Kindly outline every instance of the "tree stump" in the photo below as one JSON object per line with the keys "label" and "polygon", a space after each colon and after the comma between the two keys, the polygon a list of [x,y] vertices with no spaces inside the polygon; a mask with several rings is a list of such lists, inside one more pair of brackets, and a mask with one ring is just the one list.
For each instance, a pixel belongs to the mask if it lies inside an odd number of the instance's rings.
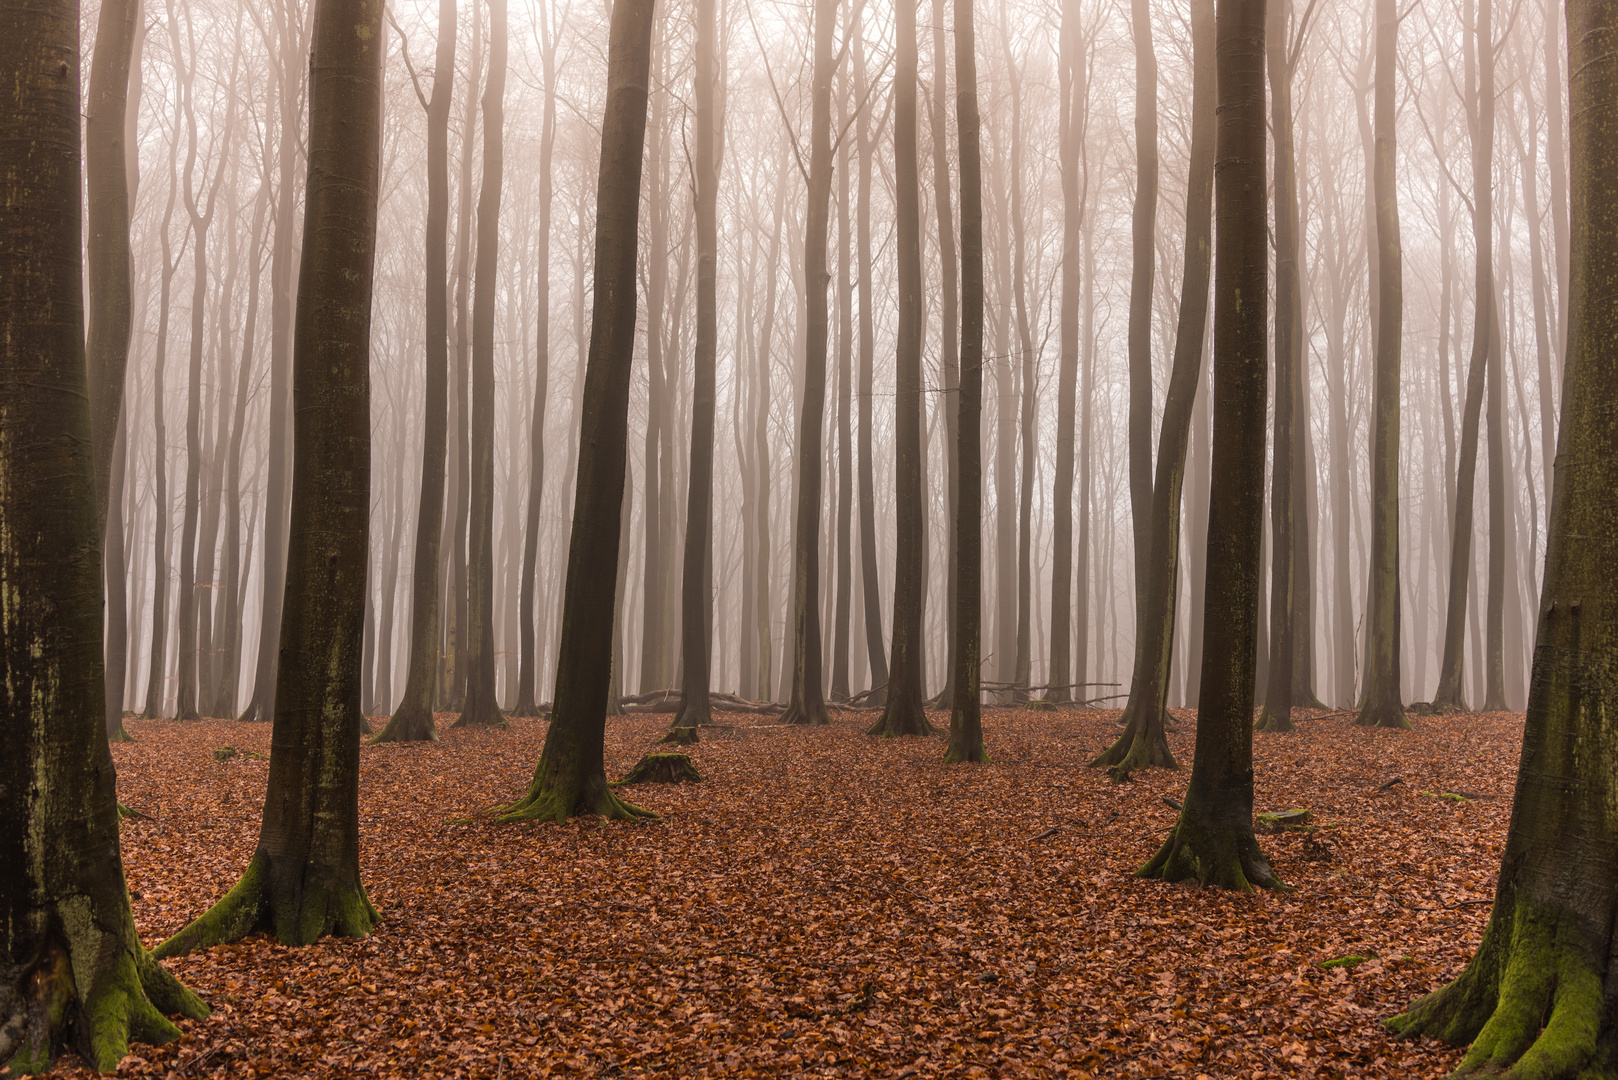
{"label": "tree stump", "polygon": [[651,753],[644,756],[629,773],[615,787],[645,783],[669,783],[698,782],[702,778],[687,755],[682,753]]}

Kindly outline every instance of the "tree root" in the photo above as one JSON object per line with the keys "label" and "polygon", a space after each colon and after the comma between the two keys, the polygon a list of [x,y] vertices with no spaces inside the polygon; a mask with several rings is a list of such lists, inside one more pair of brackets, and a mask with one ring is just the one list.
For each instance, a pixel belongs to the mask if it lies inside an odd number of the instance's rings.
{"label": "tree root", "polygon": [[1208,820],[1190,809],[1182,808],[1180,817],[1170,835],[1156,854],[1136,871],[1136,876],[1171,882],[1193,880],[1204,886],[1210,885],[1240,891],[1252,891],[1253,887],[1286,888],[1280,878],[1274,874],[1260,849],[1249,822],[1244,830],[1238,824]]}
{"label": "tree root", "polygon": [[381,916],[368,899],[362,884],[345,885],[330,881],[330,873],[303,873],[297,888],[274,883],[268,854],[256,852],[237,884],[211,908],[151,952],[155,958],[167,958],[239,940],[259,930],[270,930],[282,945],[308,945],[324,936],[365,937]]}
{"label": "tree root", "polygon": [[1600,1047],[1605,1017],[1601,971],[1591,959],[1588,944],[1568,939],[1586,936],[1561,926],[1553,913],[1526,911],[1521,903],[1506,920],[1492,920],[1474,959],[1458,979],[1415,1002],[1407,1012],[1383,1022],[1386,1028],[1403,1038],[1430,1034],[1454,1045],[1472,1044],[1454,1075],[1498,1075],[1526,1080],[1565,1080],[1613,1076],[1612,1065]]}
{"label": "tree root", "polygon": [[887,738],[906,736],[928,736],[934,734],[934,729],[928,720],[923,705],[918,701],[907,706],[892,697],[876,722],[867,730],[867,734]]}
{"label": "tree root", "polygon": [[701,777],[687,754],[679,753],[655,753],[645,755],[623,779],[612,786],[626,786],[644,783],[674,783],[699,782]]}
{"label": "tree root", "polygon": [[497,823],[510,824],[532,821],[552,821],[560,825],[571,816],[595,815],[610,820],[660,820],[660,815],[619,798],[602,777],[589,779],[579,784],[571,791],[558,790],[552,785],[536,781],[524,798],[503,809],[495,819]]}
{"label": "tree root", "polygon": [[980,735],[975,744],[968,744],[966,740],[952,736],[946,750],[944,757],[944,764],[969,763],[985,764],[991,761]]}
{"label": "tree root", "polygon": [[794,699],[790,704],[786,712],[781,715],[781,723],[796,726],[824,726],[830,724],[829,712],[823,704],[812,707]]}
{"label": "tree root", "polygon": [[1403,708],[1396,705],[1378,706],[1367,704],[1358,713],[1353,722],[1353,726],[1400,730],[1411,730],[1413,726],[1407,717]]}
{"label": "tree root", "polygon": [[1254,726],[1254,732],[1285,733],[1291,733],[1297,730],[1296,726],[1291,718],[1290,709],[1284,714],[1271,708],[1266,705],[1261,711],[1259,718]]}
{"label": "tree root", "polygon": [[1124,730],[1114,743],[1095,757],[1090,763],[1092,768],[1107,767],[1111,778],[1116,782],[1124,781],[1134,770],[1155,767],[1178,770],[1178,764],[1167,744],[1164,726],[1168,718],[1165,712],[1164,723],[1159,724],[1156,731],[1142,730],[1151,726],[1140,723],[1132,712]]}
{"label": "tree root", "polygon": [[407,704],[400,706],[380,732],[370,740],[372,745],[393,742],[440,741],[434,722],[434,717],[430,710]]}
{"label": "tree root", "polygon": [[478,727],[490,730],[505,730],[508,725],[505,717],[497,705],[490,701],[484,707],[464,710],[450,727],[457,729]]}

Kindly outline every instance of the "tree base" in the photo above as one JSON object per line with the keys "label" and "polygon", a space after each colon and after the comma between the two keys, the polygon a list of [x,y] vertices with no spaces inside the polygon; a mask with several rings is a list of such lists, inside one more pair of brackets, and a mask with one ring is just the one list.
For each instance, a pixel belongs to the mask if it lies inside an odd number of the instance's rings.
{"label": "tree base", "polygon": [[680,746],[693,745],[699,742],[698,729],[694,726],[679,725],[678,722],[658,741],[658,745],[676,745]]}
{"label": "tree base", "polygon": [[1136,876],[1170,882],[1196,880],[1199,884],[1250,892],[1254,887],[1285,888],[1284,883],[1274,874],[1260,849],[1250,823],[1223,822],[1201,815],[1188,805],[1183,807],[1173,831],[1158,852],[1136,871]]}
{"label": "tree base", "polygon": [[781,723],[796,726],[825,726],[830,724],[829,714],[823,702],[809,705],[793,700],[781,718]]}
{"label": "tree base", "polygon": [[919,701],[907,706],[901,702],[890,700],[877,722],[867,730],[867,734],[884,738],[908,736],[928,736],[934,734],[934,729],[927,719],[925,709]]}
{"label": "tree base", "polygon": [[531,701],[520,700],[505,714],[507,718],[521,718],[526,719],[537,718],[543,715],[537,704]]}
{"label": "tree base", "polygon": [[713,724],[712,702],[704,696],[704,700],[694,703],[688,707],[682,698],[671,724],[672,730],[691,729],[692,733],[690,742],[696,742],[695,727]]}
{"label": "tree base", "polygon": [[627,775],[613,786],[627,786],[644,783],[676,783],[699,782],[701,777],[687,754],[680,753],[654,753],[645,755]]}
{"label": "tree base", "polygon": [[120,716],[109,729],[107,735],[109,743],[132,743],[137,741],[127,730],[124,723],[124,718]]}
{"label": "tree base", "polygon": [[206,912],[151,952],[158,959],[182,955],[199,949],[238,941],[260,930],[269,930],[282,945],[308,945],[325,936],[366,937],[380,917],[357,879],[351,884],[339,884],[327,868],[301,866],[288,869],[285,882],[276,880],[268,855],[256,852],[238,883]]}
{"label": "tree base", "polygon": [[606,781],[603,773],[589,778],[575,777],[572,784],[558,784],[553,780],[536,780],[525,797],[503,810],[496,819],[497,823],[510,824],[532,821],[552,821],[560,825],[571,816],[595,815],[610,820],[660,820],[659,815],[618,798]]}
{"label": "tree base", "polygon": [[1295,732],[1297,728],[1291,718],[1290,709],[1285,713],[1273,710],[1266,705],[1262,710],[1258,719],[1254,726],[1255,732],[1288,733]]}
{"label": "tree base", "polygon": [[1603,996],[1603,964],[1578,944],[1588,939],[1588,928],[1569,924],[1578,921],[1547,909],[1536,909],[1519,897],[1510,916],[1493,919],[1476,956],[1458,979],[1415,1002],[1407,1012],[1383,1022],[1390,1031],[1404,1038],[1430,1034],[1454,1045],[1472,1044],[1454,1076],[1482,1074],[1536,1080],[1611,1077],[1615,1073],[1606,1046],[1611,1037]]}
{"label": "tree base", "polygon": [[1131,713],[1119,738],[1089,763],[1092,768],[1108,768],[1110,777],[1116,782],[1124,781],[1134,770],[1155,767],[1178,770],[1178,764],[1167,744],[1165,730],[1170,718],[1166,712],[1157,725],[1141,724],[1135,714]]}
{"label": "tree base", "polygon": [[484,707],[470,708],[463,711],[450,728],[461,729],[474,727],[495,730],[505,730],[508,726],[506,719],[497,705],[491,703]]}
{"label": "tree base", "polygon": [[[241,722],[269,722],[272,718],[256,696],[249,703],[242,713],[236,718]],[[143,719],[148,718],[143,715]]]}
{"label": "tree base", "polygon": [[433,714],[428,710],[402,704],[379,733],[371,739],[371,744],[396,742],[439,741],[440,737],[435,726]]}
{"label": "tree base", "polygon": [[[103,932],[86,910],[56,914],[61,930],[50,938],[38,954],[16,971],[13,983],[0,986],[0,1066],[18,1074],[38,1072],[49,1067],[64,1046],[72,1046],[93,1070],[110,1073],[127,1054],[130,1043],[163,1044],[178,1038],[181,1032],[164,1014],[176,1014],[199,1020],[207,1017],[211,1009],[141,948],[131,922],[119,934]],[[81,991],[75,980],[76,974],[90,976],[90,986]]]}
{"label": "tree base", "polygon": [[1353,722],[1353,726],[1401,730],[1411,730],[1413,726],[1407,717],[1405,711],[1398,703],[1388,705],[1374,705],[1367,704],[1362,707]]}
{"label": "tree base", "polygon": [[952,737],[946,749],[944,760],[944,764],[969,763],[987,764],[991,761],[980,736],[974,743]]}

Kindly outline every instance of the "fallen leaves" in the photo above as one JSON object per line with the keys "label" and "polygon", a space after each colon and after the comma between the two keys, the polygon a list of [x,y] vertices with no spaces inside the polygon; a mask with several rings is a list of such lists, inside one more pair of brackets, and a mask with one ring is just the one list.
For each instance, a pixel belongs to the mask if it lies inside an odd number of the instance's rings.
{"label": "fallen leaves", "polygon": [[[1419,792],[1510,792],[1520,744],[1521,717],[1464,715],[1422,719],[1416,732],[1365,731],[1334,715],[1289,734],[1255,736],[1258,810],[1310,807],[1318,831],[1288,830],[1260,838],[1270,862],[1295,891],[1243,896],[1135,880],[1131,875],[1171,827],[1187,774],[1150,770],[1119,786],[1084,763],[1116,735],[1116,713],[992,710],[984,718],[992,765],[942,766],[942,739],[870,739],[857,717],[821,729],[783,727],[762,716],[734,714],[689,750],[702,782],[635,789],[663,822],[501,826],[468,817],[522,793],[543,740],[544,721],[515,720],[506,732],[445,730],[443,743],[366,747],[361,754],[362,871],[384,919],[372,937],[286,949],[262,937],[170,962],[217,1010],[172,1046],[139,1048],[119,1075],[516,1077],[562,1075],[1047,1075],[1127,1077],[1439,1077],[1453,1069],[1459,1053],[1435,1043],[1395,1043],[1378,1022],[1460,972],[1486,922],[1510,800],[1447,802]],[[137,923],[149,945],[178,929],[235,882],[254,846],[267,768],[268,725],[129,723],[139,742],[115,747],[121,797],[157,820],[126,820],[123,846]],[[606,745],[609,777],[618,778],[667,730],[666,714],[612,720]],[[1175,754],[1189,763],[1194,722],[1169,733]],[[212,752],[227,743],[244,752],[220,762]],[[69,1055],[59,1073],[87,1074]]]}

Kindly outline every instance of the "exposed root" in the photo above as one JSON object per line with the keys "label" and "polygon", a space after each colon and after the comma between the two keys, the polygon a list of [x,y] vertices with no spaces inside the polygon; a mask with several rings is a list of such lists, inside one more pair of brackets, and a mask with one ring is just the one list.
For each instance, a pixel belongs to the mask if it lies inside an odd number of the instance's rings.
{"label": "exposed root", "polygon": [[1404,709],[1396,705],[1383,705],[1375,706],[1367,704],[1359,712],[1353,721],[1354,726],[1401,730],[1411,730],[1413,726],[1407,717]]}
{"label": "exposed root", "polygon": [[923,705],[918,701],[908,704],[896,699],[891,699],[876,723],[868,729],[867,734],[886,738],[905,736],[928,736],[934,733],[934,729],[928,720]]}
{"label": "exposed root", "polygon": [[794,699],[781,718],[781,723],[796,726],[822,726],[831,724],[828,711],[822,703],[809,705]]}
{"label": "exposed root", "polygon": [[552,785],[536,782],[525,797],[505,809],[496,819],[497,823],[510,824],[531,821],[551,821],[561,824],[570,816],[596,815],[609,820],[661,820],[658,815],[619,798],[602,776],[588,779],[569,790],[560,790]]}
{"label": "exposed root", "polygon": [[1163,720],[1156,725],[1142,724],[1135,713],[1131,712],[1123,731],[1115,742],[1090,762],[1090,768],[1107,767],[1114,782],[1124,780],[1135,770],[1156,767],[1171,769],[1180,768],[1166,741],[1165,725],[1169,718],[1165,712]]}
{"label": "exposed root", "polygon": [[1285,888],[1284,883],[1273,872],[1259,847],[1250,822],[1244,828],[1238,823],[1211,820],[1187,808],[1183,808],[1173,831],[1158,852],[1135,872],[1137,877],[1158,879],[1168,882],[1195,880],[1203,886],[1214,886],[1240,891],[1251,891],[1254,887]]}
{"label": "exposed root", "polygon": [[1291,718],[1291,709],[1287,710],[1284,714],[1277,710],[1272,710],[1267,704],[1261,711],[1259,718],[1254,727],[1255,732],[1286,733],[1296,732],[1297,728]]}
{"label": "exposed root", "polygon": [[372,744],[395,742],[439,741],[432,711],[405,703],[392,715],[382,730],[371,740]]}
{"label": "exposed root", "polygon": [[381,917],[360,884],[346,885],[331,881],[331,874],[300,866],[299,888],[273,883],[269,856],[257,851],[237,884],[207,911],[151,952],[155,958],[166,958],[239,940],[259,930],[270,930],[283,945],[305,945],[326,936],[365,937]]}
{"label": "exposed root", "polygon": [[1432,1035],[1453,1044],[1471,1046],[1454,1075],[1497,1075],[1525,1080],[1566,1080],[1613,1076],[1613,1070],[1600,1045],[1605,1017],[1601,975],[1587,942],[1567,939],[1582,936],[1578,927],[1568,934],[1552,912],[1537,912],[1521,901],[1509,917],[1492,921],[1473,961],[1458,979],[1414,1003],[1407,1012],[1384,1022],[1387,1029],[1402,1037]]}

